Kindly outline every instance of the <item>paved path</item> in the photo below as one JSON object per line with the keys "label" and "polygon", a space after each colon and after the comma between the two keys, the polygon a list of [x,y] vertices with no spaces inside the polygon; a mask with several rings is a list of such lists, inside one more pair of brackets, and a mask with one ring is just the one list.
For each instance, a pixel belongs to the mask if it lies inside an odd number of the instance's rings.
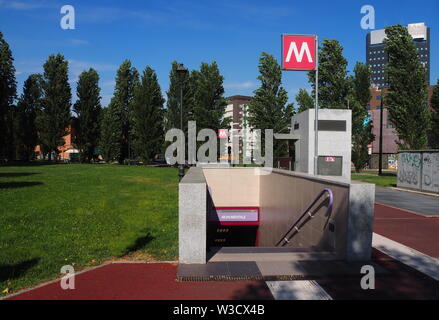
{"label": "paved path", "polygon": [[439,217],[439,197],[430,196],[419,194],[377,187],[376,190],[376,202],[382,204],[409,211],[418,213],[424,215],[431,216],[435,216]]}
{"label": "paved path", "polygon": [[379,204],[375,204],[375,211],[374,232],[385,237],[421,252],[432,257],[439,258],[439,217],[426,217],[398,209]]}

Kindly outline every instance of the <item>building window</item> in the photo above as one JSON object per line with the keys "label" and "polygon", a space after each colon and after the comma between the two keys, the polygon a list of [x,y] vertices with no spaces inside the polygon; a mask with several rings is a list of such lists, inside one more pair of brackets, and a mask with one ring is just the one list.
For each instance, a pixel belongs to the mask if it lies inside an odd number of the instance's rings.
{"label": "building window", "polygon": [[382,100],[382,97],[381,96],[377,96],[376,99],[377,100]]}

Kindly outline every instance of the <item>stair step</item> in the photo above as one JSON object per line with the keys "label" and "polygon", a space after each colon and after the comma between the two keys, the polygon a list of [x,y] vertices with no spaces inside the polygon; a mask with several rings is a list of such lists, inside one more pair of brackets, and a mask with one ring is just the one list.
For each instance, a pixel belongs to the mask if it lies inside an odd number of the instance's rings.
{"label": "stair step", "polygon": [[194,282],[197,281],[248,281],[253,280],[276,281],[311,280],[332,278],[333,277],[358,277],[361,273],[361,267],[366,264],[374,266],[376,274],[386,274],[389,272],[378,265],[372,262],[320,261],[262,261],[256,262],[234,261],[232,262],[210,262],[206,264],[179,264],[177,272],[177,280]]}
{"label": "stair step", "polygon": [[209,262],[269,262],[292,261],[314,261],[318,260],[329,261],[338,260],[337,254],[330,252],[318,251],[313,248],[293,248],[275,247],[271,248],[263,247],[224,247],[222,248],[211,248],[209,255]]}

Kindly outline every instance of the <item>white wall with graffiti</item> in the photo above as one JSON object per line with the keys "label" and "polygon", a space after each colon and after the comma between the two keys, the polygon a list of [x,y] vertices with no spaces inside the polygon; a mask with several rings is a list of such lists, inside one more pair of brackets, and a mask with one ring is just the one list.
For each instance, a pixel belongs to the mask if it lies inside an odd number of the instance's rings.
{"label": "white wall with graffiti", "polygon": [[439,193],[439,151],[427,151],[409,152],[405,151],[399,153],[398,170],[398,187],[405,188],[414,189],[423,191]]}

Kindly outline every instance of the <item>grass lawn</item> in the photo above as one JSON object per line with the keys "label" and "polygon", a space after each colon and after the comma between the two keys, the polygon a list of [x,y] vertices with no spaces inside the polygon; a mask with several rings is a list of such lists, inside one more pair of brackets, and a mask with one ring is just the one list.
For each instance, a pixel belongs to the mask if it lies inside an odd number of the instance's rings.
{"label": "grass lawn", "polygon": [[370,183],[378,185],[376,186],[387,188],[392,187],[396,187],[397,185],[397,176],[396,172],[385,172],[383,176],[378,176],[378,174],[374,172],[363,172],[358,174],[356,173],[352,173],[352,180],[355,180]]}
{"label": "grass lawn", "polygon": [[60,275],[60,270],[63,265],[73,265],[76,271],[86,266],[97,265],[107,260],[128,256],[134,259],[176,260],[178,252],[177,238],[178,220],[178,177],[176,169],[110,165],[83,165],[79,164],[61,165],[34,165],[0,166],[0,291],[11,291],[31,286]]}

